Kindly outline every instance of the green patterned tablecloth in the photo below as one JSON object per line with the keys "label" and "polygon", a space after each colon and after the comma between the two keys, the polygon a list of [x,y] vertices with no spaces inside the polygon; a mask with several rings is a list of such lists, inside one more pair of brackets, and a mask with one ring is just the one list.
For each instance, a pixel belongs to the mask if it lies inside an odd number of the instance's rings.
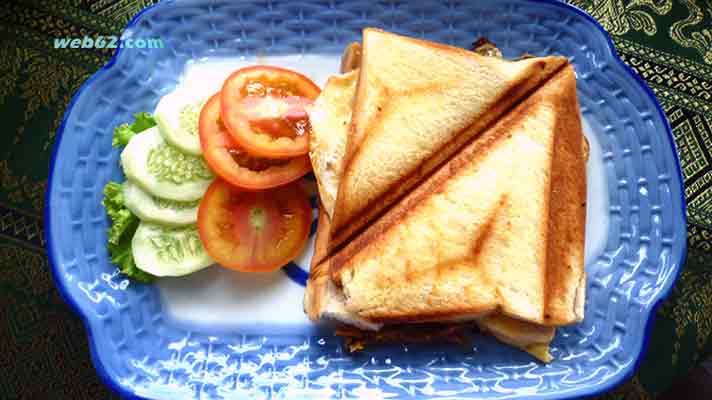
{"label": "green patterned tablecloth", "polygon": [[[99,399],[115,397],[101,382],[91,365],[85,331],[80,320],[59,297],[51,279],[44,247],[42,213],[50,153],[56,131],[69,100],[78,87],[111,57],[110,50],[88,49],[53,49],[53,38],[107,35],[117,35],[133,15],[154,1],[146,0],[69,0],[63,1],[31,0],[0,5],[0,119],[3,123],[0,144],[0,297],[2,308],[0,320],[0,398],[52,398]],[[712,352],[712,307],[712,1],[641,0],[626,2],[619,0],[573,0],[575,4],[595,16],[613,37],[620,55],[654,90],[672,125],[684,172],[689,221],[689,259],[671,296],[659,310],[647,355],[634,377],[602,398],[652,399]]]}

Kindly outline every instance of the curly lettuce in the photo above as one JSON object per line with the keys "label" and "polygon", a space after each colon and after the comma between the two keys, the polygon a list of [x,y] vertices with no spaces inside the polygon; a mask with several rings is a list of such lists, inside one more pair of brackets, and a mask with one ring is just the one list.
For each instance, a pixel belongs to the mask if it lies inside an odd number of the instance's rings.
{"label": "curly lettuce", "polygon": [[112,144],[115,147],[126,146],[131,138],[138,133],[150,128],[156,125],[156,122],[154,118],[151,114],[144,112],[141,112],[134,114],[134,120],[131,124],[125,123],[118,126],[114,129]]}
{"label": "curly lettuce", "polygon": [[131,242],[135,232],[139,224],[139,219],[124,205],[123,191],[122,184],[110,180],[104,188],[104,197],[102,202],[111,221],[111,225],[108,231],[108,248],[112,262],[119,267],[121,272],[129,277],[141,282],[147,283],[153,281],[154,276],[138,268],[134,261],[131,249]]}
{"label": "curly lettuce", "polygon": [[[153,281],[156,277],[138,268],[134,261],[131,249],[131,242],[140,221],[124,204],[123,189],[121,183],[111,181],[106,184],[103,192],[104,196],[102,203],[111,221],[107,234],[108,238],[108,249],[110,254],[111,262],[117,265],[122,273],[135,280],[146,283]],[[134,120],[131,124],[125,123],[116,127],[113,134],[112,145],[116,147],[125,146],[133,136],[156,125],[156,121],[151,114],[144,112],[134,113]]]}

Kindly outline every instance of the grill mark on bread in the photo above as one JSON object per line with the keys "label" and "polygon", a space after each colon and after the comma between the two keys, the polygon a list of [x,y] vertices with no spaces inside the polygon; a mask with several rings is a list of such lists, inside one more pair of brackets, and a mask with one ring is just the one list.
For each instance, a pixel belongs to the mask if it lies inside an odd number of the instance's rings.
{"label": "grill mark on bread", "polygon": [[315,241],[315,246],[310,266],[309,278],[305,292],[303,303],[304,310],[311,320],[318,320],[322,309],[322,305],[325,300],[325,294],[329,279],[330,280],[328,263],[320,263],[326,256],[328,236],[328,216],[319,199],[318,223]]}
{"label": "grill mark on bread", "polygon": [[473,241],[472,251],[470,256],[472,260],[476,260],[479,256],[485,244],[491,237],[491,233],[496,219],[502,210],[506,205],[506,195],[502,195],[502,197],[498,203],[498,207],[494,209],[488,217],[485,223],[478,231]]}
{"label": "grill mark on bread", "polygon": [[376,241],[399,222],[404,220],[419,204],[434,193],[442,192],[444,186],[450,178],[464,168],[486,157],[488,149],[498,144],[507,138],[502,129],[495,132],[487,132],[477,141],[473,142],[450,160],[447,164],[435,170],[422,184],[406,195],[403,199],[381,215],[374,223],[366,227],[361,234],[332,254],[330,258],[330,269],[333,281],[340,283],[339,271],[352,257],[362,251],[371,243]]}
{"label": "grill mark on bread", "polygon": [[[551,74],[532,85],[530,80],[507,88],[502,98],[512,97],[520,99],[507,107],[500,107],[498,102],[491,103],[481,118],[455,135],[451,140],[446,143],[427,160],[425,160],[405,175],[402,180],[395,184],[372,202],[373,206],[365,209],[358,213],[340,228],[331,226],[328,253],[333,254],[345,247],[349,240],[362,234],[367,228],[369,222],[374,222],[379,219],[408,194],[408,189],[415,187],[444,165],[463,148],[480,137],[482,132],[487,131],[503,117],[507,115],[534,94],[538,89],[556,76],[569,64],[565,62],[553,70]],[[358,155],[361,145],[367,141],[365,136],[360,139],[359,145],[345,161],[343,172],[349,171],[351,165]],[[545,69],[547,64],[543,59],[533,65],[532,69]],[[355,129],[353,117],[349,140],[356,137],[353,133]],[[359,77],[359,85],[364,77],[366,68],[361,68],[363,75]],[[540,71],[532,71],[535,76]],[[335,210],[335,220],[339,211]],[[339,187],[339,193],[343,192]],[[352,115],[357,116],[355,111]]]}
{"label": "grill mark on bread", "polygon": [[[412,282],[421,279],[425,276],[429,275],[434,270],[439,280],[443,275],[456,269],[463,264],[478,266],[481,265],[477,261],[483,247],[487,241],[491,239],[491,233],[496,219],[506,205],[505,199],[507,195],[502,195],[497,207],[491,210],[484,223],[473,235],[470,253],[462,257],[455,257],[446,259],[430,267],[417,271],[411,271],[410,260],[406,261],[406,268],[405,281]],[[431,294],[437,293],[437,286],[434,286]]]}
{"label": "grill mark on bread", "polygon": [[321,264],[322,260],[328,256],[327,250],[328,248],[329,231],[330,223],[326,211],[320,201],[319,202],[318,218],[319,220],[317,227],[314,250],[310,265],[310,277],[316,274],[324,274],[328,273],[328,268],[320,269],[316,267]]}

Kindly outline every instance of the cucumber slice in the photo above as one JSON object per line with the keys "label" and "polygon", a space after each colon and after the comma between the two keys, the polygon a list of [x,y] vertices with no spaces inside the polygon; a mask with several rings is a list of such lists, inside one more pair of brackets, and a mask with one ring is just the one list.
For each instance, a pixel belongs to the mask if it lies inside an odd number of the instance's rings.
{"label": "cucumber slice", "polygon": [[204,249],[200,240],[196,225],[190,225],[183,227],[168,227],[146,222],[140,222],[132,240],[132,254],[137,267],[156,276],[179,276],[186,275],[207,267],[214,263]]}
{"label": "cucumber slice", "polygon": [[123,183],[123,193],[125,206],[141,220],[155,223],[171,225],[182,225],[193,224],[197,222],[198,201],[184,202],[164,199],[148,194],[137,185],[128,180]]}
{"label": "cucumber slice", "polygon": [[207,99],[206,96],[186,90],[177,90],[162,97],[155,110],[154,115],[161,134],[167,142],[178,148],[184,152],[194,155],[201,155],[202,153],[198,132],[198,124],[200,112]]}
{"label": "cucumber slice", "polygon": [[180,201],[194,201],[200,199],[212,181],[214,176],[201,157],[186,154],[165,142],[157,128],[154,127],[133,136],[121,154],[121,162],[124,172],[128,179],[139,185],[142,189],[155,196],[166,199]]}

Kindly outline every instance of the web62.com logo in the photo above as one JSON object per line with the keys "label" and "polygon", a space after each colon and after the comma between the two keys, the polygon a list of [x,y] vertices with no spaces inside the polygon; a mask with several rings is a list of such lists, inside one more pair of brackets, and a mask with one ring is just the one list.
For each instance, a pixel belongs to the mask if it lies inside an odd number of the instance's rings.
{"label": "web62.com logo", "polygon": [[77,49],[80,48],[91,48],[102,49],[106,48],[110,49],[123,48],[150,49],[159,49],[164,47],[163,41],[159,38],[128,38],[122,39],[116,36],[99,36],[93,37],[85,36],[81,38],[77,37],[54,38],[54,48],[58,49],[63,48]]}

